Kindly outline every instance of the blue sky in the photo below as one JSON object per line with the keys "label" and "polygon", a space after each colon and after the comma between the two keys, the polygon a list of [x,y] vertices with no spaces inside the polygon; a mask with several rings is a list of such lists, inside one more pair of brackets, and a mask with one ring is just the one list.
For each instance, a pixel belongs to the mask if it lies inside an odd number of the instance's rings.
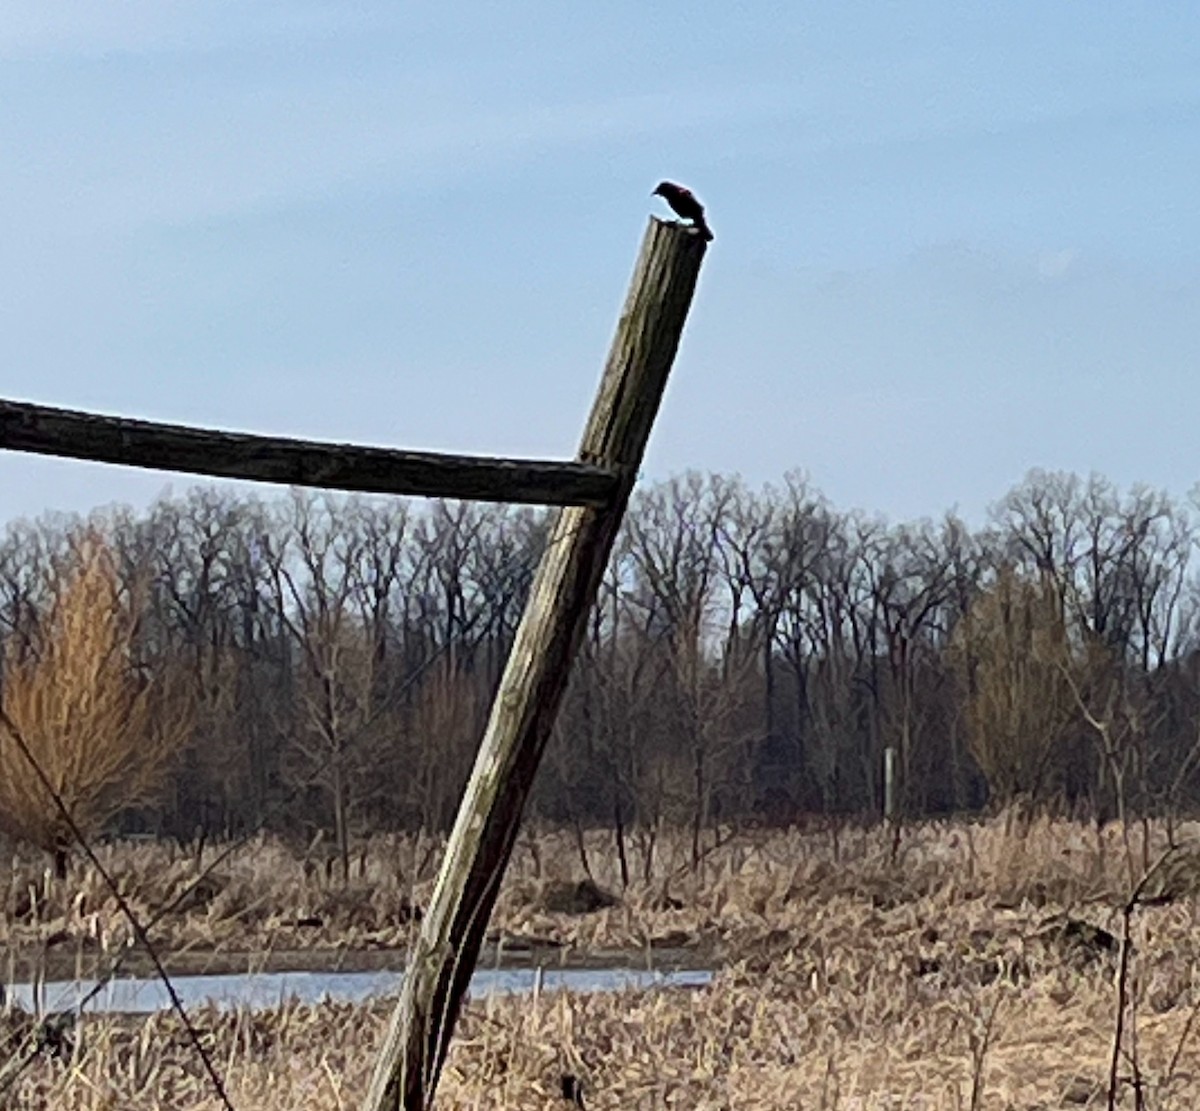
{"label": "blue sky", "polygon": [[[838,504],[908,519],[957,507],[972,520],[1035,465],[1188,491],[1200,476],[1200,262],[1200,9],[1191,4],[1041,3],[506,3],[0,2],[0,396],[216,426],[426,449],[566,457],[574,451],[659,178],[683,180],[706,201],[716,235],[645,470],[653,478],[690,468],[739,473],[755,484],[800,467]],[[0,518],[125,501],[138,505],[193,479],[3,454],[0,458]]]}

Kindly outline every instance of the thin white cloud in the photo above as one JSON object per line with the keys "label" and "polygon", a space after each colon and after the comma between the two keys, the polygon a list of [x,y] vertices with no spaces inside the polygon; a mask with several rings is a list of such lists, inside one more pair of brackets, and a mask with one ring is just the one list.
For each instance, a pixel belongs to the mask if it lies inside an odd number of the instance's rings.
{"label": "thin white cloud", "polygon": [[1066,277],[1076,260],[1077,252],[1073,247],[1054,251],[1044,251],[1039,254],[1036,261],[1036,268],[1039,276],[1048,281],[1060,280]]}
{"label": "thin white cloud", "polygon": [[7,143],[21,154],[0,171],[0,195],[10,216],[26,226],[45,226],[51,214],[55,227],[66,232],[158,224],[182,224],[287,206],[348,188],[375,189],[420,186],[462,176],[551,149],[762,120],[783,111],[788,99],[778,87],[698,88],[546,104],[510,104],[489,109],[470,103],[443,82],[418,76],[374,86],[348,81],[266,90],[252,86],[213,88],[163,106],[149,106],[140,119],[70,120],[64,112],[58,129],[31,118],[10,132]]}
{"label": "thin white cloud", "polygon": [[227,0],[8,0],[0,4],[0,59],[94,58],[114,54],[144,54],[165,51],[197,51],[219,46],[282,38],[325,37],[345,30],[362,30],[394,21],[385,8],[374,13],[359,6],[300,2],[238,3]]}
{"label": "thin white cloud", "polygon": [[163,3],[158,0],[106,0],[101,4],[88,0],[56,0],[52,4],[39,0],[6,0],[0,20],[0,56],[10,58],[59,56],[97,56],[116,51],[132,51],[193,40],[205,30],[204,5],[197,3]]}

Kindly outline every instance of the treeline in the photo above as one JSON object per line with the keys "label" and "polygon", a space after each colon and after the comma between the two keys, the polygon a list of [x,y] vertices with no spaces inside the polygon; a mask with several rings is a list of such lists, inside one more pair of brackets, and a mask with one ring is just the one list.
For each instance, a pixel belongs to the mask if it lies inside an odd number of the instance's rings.
{"label": "treeline", "polygon": [[[1199,538],[1184,507],[1151,489],[1118,490],[1104,479],[1035,472],[994,506],[987,526],[973,531],[955,517],[898,525],[833,507],[798,474],[756,491],[736,479],[688,474],[637,493],[601,593],[533,805],[544,820],[649,833],[663,821],[690,824],[698,841],[719,822],[792,821],[814,813],[878,812],[885,748],[897,750],[901,809],[912,817],[1023,800],[1108,814],[1190,806],[1198,800],[1200,580],[1188,569]],[[545,513],[525,509],[294,493],[266,500],[208,486],[159,502],[144,514],[109,509],[84,522],[59,516],[11,525],[0,545],[0,623],[6,672],[45,649],[47,620],[85,523],[106,544],[136,624],[128,666],[135,675],[173,677],[156,688],[187,702],[186,712],[156,696],[154,713],[172,714],[174,749],[153,802],[121,813],[121,827],[183,837],[267,828],[309,834],[322,828],[342,845],[359,829],[444,829],[452,819],[547,531]]]}

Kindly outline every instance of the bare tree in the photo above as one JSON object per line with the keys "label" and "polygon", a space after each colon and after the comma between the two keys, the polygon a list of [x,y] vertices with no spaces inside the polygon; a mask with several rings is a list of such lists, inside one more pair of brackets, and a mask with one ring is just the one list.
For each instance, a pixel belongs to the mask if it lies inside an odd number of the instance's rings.
{"label": "bare tree", "polygon": [[[8,831],[54,854],[57,872],[63,874],[74,834],[54,799],[57,795],[75,827],[88,834],[98,831],[117,811],[155,798],[192,722],[191,707],[185,691],[166,667],[151,671],[136,656],[140,596],[122,589],[110,547],[96,531],[88,530],[72,536],[70,556],[56,569],[49,606],[41,616],[30,653],[23,660],[15,654],[4,662],[0,757],[0,821]],[[43,773],[55,795],[49,793],[38,770]]]}
{"label": "bare tree", "polygon": [[[1055,788],[1110,813],[1118,771],[1130,815],[1200,802],[1200,588],[1192,555],[1197,538],[1186,512],[1162,492],[1035,470],[995,505],[989,528],[973,532],[955,518],[893,526],[860,512],[836,512],[799,473],[758,491],[721,476],[687,475],[641,489],[618,542],[535,802],[536,813],[579,831],[608,824],[623,871],[652,871],[658,829],[668,820],[691,824],[697,856],[712,827],[749,816],[792,821],[811,811],[842,813],[875,809],[884,748],[899,750],[904,804],[914,815],[979,804],[990,780],[993,798],[1033,784],[1041,798]],[[262,502],[224,488],[204,487],[158,501],[147,515],[116,506],[95,515],[123,593],[144,598],[136,625],[136,657],[147,673],[182,675],[197,710],[164,795],[144,813],[121,818],[176,833],[295,827],[318,817],[344,846],[352,826],[441,826],[453,812],[546,535],[543,512],[505,507],[302,495]],[[1038,779],[1022,761],[1049,738],[1038,729],[1003,774],[980,730],[981,678],[1002,673],[1005,644],[1032,643],[1022,612],[1044,625],[1054,596],[1080,696]],[[0,638],[7,668],[33,661],[78,518],[51,515],[10,526],[0,542]],[[1014,680],[1030,689],[1047,680],[1035,655]],[[1119,740],[1114,764],[1087,713]],[[1005,619],[995,595],[1003,573],[1013,575]]]}
{"label": "bare tree", "polygon": [[1064,663],[1072,655],[1058,590],[1049,574],[1031,580],[1004,566],[991,586],[979,595],[957,628],[953,650],[966,700],[966,712],[971,749],[988,782],[993,801],[1003,807],[1019,800],[1035,804],[1045,801],[1067,732],[1077,716],[1076,702]]}
{"label": "bare tree", "polygon": [[377,644],[361,621],[364,540],[351,504],[295,493],[288,506],[289,546],[271,547],[266,554],[275,590],[274,603],[279,620],[290,630],[300,657],[294,685],[295,714],[280,724],[287,730],[297,762],[294,774],[302,784],[320,787],[328,800],[335,840],[344,878],[349,875],[349,845],[352,810],[360,803],[375,740],[382,722],[375,712]]}

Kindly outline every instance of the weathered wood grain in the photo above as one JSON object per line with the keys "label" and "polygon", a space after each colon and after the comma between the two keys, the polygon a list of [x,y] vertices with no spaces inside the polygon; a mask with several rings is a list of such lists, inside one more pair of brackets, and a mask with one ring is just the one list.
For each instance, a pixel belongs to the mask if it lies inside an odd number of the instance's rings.
{"label": "weathered wood grain", "polygon": [[550,505],[606,505],[618,485],[615,475],[601,466],[590,463],[503,459],[405,451],[236,433],[86,413],[0,399],[0,449],[138,467],[272,483],[374,493]]}
{"label": "weathered wood grain", "polygon": [[365,1103],[365,1111],[424,1111],[429,1106],[466,987],[471,977],[524,807],[603,573],[645,450],[685,322],[706,247],[704,239],[679,226],[651,220],[578,456],[580,463],[616,472],[618,489],[608,506],[561,509],[535,578],[428,909]]}

